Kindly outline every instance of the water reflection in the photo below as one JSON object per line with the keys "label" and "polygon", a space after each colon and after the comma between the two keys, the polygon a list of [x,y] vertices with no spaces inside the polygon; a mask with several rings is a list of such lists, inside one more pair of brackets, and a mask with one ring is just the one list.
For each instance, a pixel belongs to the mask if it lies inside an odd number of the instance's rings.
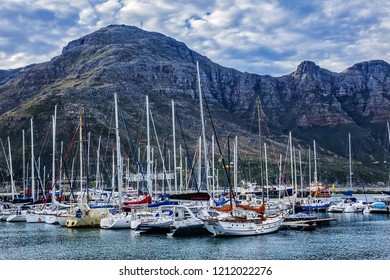
{"label": "water reflection", "polygon": [[365,259],[390,259],[390,247],[385,245],[390,243],[390,216],[381,214],[343,213],[319,213],[320,217],[333,217],[337,219],[328,226],[322,226],[311,232],[291,231],[281,231],[268,235],[232,238],[216,238],[212,236],[189,238],[170,238],[163,235],[139,235],[130,230],[75,229],[43,224],[15,223],[0,222],[0,229],[0,259],[51,259],[55,260],[68,259],[106,259],[110,260],[125,259],[173,260],[178,259],[186,260],[197,259],[209,260],[240,259],[300,260],[311,259],[323,260],[332,259],[356,260]]}

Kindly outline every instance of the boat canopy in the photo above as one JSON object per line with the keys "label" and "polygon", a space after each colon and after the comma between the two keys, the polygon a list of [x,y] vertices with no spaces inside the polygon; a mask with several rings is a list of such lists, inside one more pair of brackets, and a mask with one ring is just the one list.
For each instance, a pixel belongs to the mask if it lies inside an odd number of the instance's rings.
{"label": "boat canopy", "polygon": [[177,200],[202,201],[206,201],[210,200],[210,196],[208,193],[204,192],[196,192],[194,193],[189,193],[175,194],[171,194],[169,197],[170,200]]}

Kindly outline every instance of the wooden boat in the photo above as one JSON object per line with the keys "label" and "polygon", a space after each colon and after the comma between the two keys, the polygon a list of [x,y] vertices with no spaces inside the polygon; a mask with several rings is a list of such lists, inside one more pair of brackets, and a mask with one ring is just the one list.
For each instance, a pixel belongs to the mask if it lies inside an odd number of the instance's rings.
{"label": "wooden boat", "polygon": [[259,215],[252,211],[238,210],[234,210],[229,217],[221,219],[215,218],[208,218],[203,220],[206,229],[210,231],[215,236],[242,236],[259,235],[271,233],[278,231],[281,226],[282,222],[284,218],[281,214],[274,217],[267,217],[263,215]]}

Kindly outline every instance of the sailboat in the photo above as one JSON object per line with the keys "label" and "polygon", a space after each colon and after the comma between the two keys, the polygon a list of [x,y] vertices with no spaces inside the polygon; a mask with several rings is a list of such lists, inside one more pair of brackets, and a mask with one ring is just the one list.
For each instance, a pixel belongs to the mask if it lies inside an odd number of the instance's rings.
{"label": "sailboat", "polygon": [[352,196],[352,166],[351,145],[351,136],[349,132],[348,136],[349,158],[349,190],[343,193],[345,196],[341,202],[331,205],[327,210],[327,212],[339,212],[350,213],[361,212],[364,210],[365,206],[361,201],[357,201],[357,199],[356,198]]}
{"label": "sailboat", "polygon": [[326,198],[331,196],[329,189],[323,186],[321,182],[318,182],[317,178],[317,166],[316,147],[316,143],[314,139],[313,143],[314,157],[314,182],[310,183],[310,187],[308,188],[309,194],[306,200],[305,200],[294,208],[297,212],[302,211],[316,211],[320,212],[325,211],[330,207],[330,202],[321,200],[324,196]]}
{"label": "sailboat", "polygon": [[[19,203],[2,203],[0,206],[2,209],[0,216],[1,216],[1,221],[20,222],[25,222],[25,214],[26,212],[24,208],[23,210],[21,206]],[[6,161],[8,169],[10,173],[10,177],[12,194],[12,201],[14,202],[16,200],[15,197],[15,183],[13,178],[12,159],[11,147],[10,142],[10,138],[8,137],[7,139],[8,143],[9,159],[7,158],[2,141],[1,143]]]}
{"label": "sailboat", "polygon": [[87,200],[87,196],[83,192],[83,162],[82,125],[82,114],[80,111],[79,137],[80,139],[79,143],[80,147],[79,149],[80,155],[80,196],[77,204],[72,209],[73,215],[67,218],[65,226],[69,228],[92,227],[99,227],[102,219],[108,216],[109,210],[108,208],[91,208]]}
{"label": "sailboat", "polygon": [[[264,198],[263,203],[260,207],[254,207],[235,204],[232,187],[230,183],[230,173],[225,170],[229,189],[230,207],[232,210],[227,217],[211,217],[203,218],[203,222],[207,230],[211,232],[215,236],[246,236],[259,235],[271,233],[278,231],[282,224],[284,217],[282,211],[279,215],[269,216],[265,215],[265,209]],[[226,166],[224,159],[222,156],[222,162],[224,167]],[[229,143],[229,136],[228,139],[228,152],[230,152]],[[261,104],[258,101],[258,110]],[[260,135],[260,148],[261,146],[261,133]],[[259,121],[260,119],[260,109],[259,111]],[[260,151],[260,157],[262,157],[262,153]],[[228,158],[230,162],[230,157],[228,154]],[[260,127],[260,120],[259,122],[259,129]],[[264,194],[264,187],[263,189],[263,196]],[[237,207],[241,205],[241,208]]]}
{"label": "sailboat", "polygon": [[[35,187],[34,168],[35,159],[34,154],[34,141],[33,134],[34,136],[33,126],[33,120],[31,117],[30,121],[31,133],[31,194],[33,202],[32,203],[33,205],[35,198]],[[18,208],[15,214],[11,215],[7,218],[7,222],[27,222],[26,215],[28,214],[26,210],[22,210]],[[9,163],[12,167],[12,162]],[[11,158],[10,157],[10,162],[11,160]],[[23,141],[24,143],[24,138]]]}
{"label": "sailboat", "polygon": [[[382,191],[382,195],[373,197],[374,201],[368,205],[367,206],[364,210],[363,213],[382,214],[390,214],[390,192],[386,191]],[[387,122],[387,134],[390,145],[390,129],[389,122]]]}
{"label": "sailboat", "polygon": [[207,218],[203,220],[206,229],[210,231],[215,236],[242,236],[259,235],[271,233],[278,231],[282,224],[283,216],[279,215],[274,217],[267,217],[264,215],[259,215],[252,211],[248,211],[236,209],[231,212],[229,217],[223,218]]}

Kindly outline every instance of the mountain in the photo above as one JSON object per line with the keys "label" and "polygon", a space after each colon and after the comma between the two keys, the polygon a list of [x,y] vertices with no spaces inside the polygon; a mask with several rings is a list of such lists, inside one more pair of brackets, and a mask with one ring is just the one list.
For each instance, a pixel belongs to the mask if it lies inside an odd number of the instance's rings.
{"label": "mountain", "polygon": [[[21,152],[21,129],[28,131],[30,119],[33,115],[41,156],[50,159],[50,124],[55,105],[58,105],[58,140],[68,145],[77,126],[80,110],[84,110],[85,131],[91,132],[91,144],[96,149],[98,136],[102,136],[103,144],[113,146],[113,94],[118,93],[122,118],[121,129],[122,139],[132,139],[136,145],[146,139],[145,96],[149,96],[154,125],[161,145],[172,146],[171,100],[175,101],[177,117],[177,136],[179,144],[194,150],[201,130],[196,68],[196,62],[199,62],[202,88],[210,113],[205,109],[207,135],[212,136],[212,123],[221,142],[226,146],[227,135],[239,136],[239,153],[242,160],[256,159],[258,154],[257,108],[256,99],[260,96],[264,134],[273,146],[270,152],[275,156],[285,152],[288,132],[292,131],[297,147],[307,150],[315,138],[323,162],[337,163],[342,165],[338,180],[348,178],[343,158],[347,157],[347,134],[351,131],[355,161],[370,167],[365,180],[380,181],[384,178],[371,178],[378,170],[383,169],[384,153],[387,142],[386,123],[390,118],[390,66],[386,61],[376,60],[359,63],[340,73],[335,73],[322,68],[310,61],[303,61],[292,74],[279,77],[246,73],[224,67],[189,49],[185,44],[161,34],[123,25],[110,25],[71,42],[63,48],[62,54],[46,62],[12,70],[0,70],[0,132],[4,139],[8,135],[20,158]],[[133,149],[129,140],[123,141],[124,153],[132,158]],[[323,179],[335,180],[334,174],[328,174],[323,168]]]}

